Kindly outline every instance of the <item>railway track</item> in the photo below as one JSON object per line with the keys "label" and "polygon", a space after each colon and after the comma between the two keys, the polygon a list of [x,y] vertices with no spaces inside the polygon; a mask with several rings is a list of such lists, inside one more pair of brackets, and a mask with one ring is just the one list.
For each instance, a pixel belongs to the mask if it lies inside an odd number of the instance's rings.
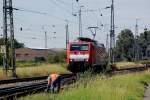
{"label": "railway track", "polygon": [[[31,93],[35,93],[39,91],[44,91],[42,90],[46,89],[47,85],[47,81],[46,80],[47,76],[41,76],[43,77],[38,77],[17,79],[5,80],[0,81],[0,85],[3,86],[1,85],[14,84],[19,84],[21,85],[17,85],[6,87],[0,87],[0,100],[4,100],[5,99],[10,100],[14,99],[19,96]],[[145,66],[130,68],[119,69],[108,71],[107,74],[111,76],[112,75],[121,74],[125,74],[130,73],[143,71],[147,70],[150,66],[150,65],[145,65]],[[74,74],[62,74],[63,81],[62,83],[64,86],[67,82],[67,84],[71,83],[75,80],[75,76],[77,75]]]}
{"label": "railway track", "polygon": [[131,73],[144,71],[148,69],[149,67],[150,69],[150,65],[144,64],[146,65],[144,65],[140,67],[124,68],[122,69],[117,69],[108,71],[107,74],[110,75],[122,74],[126,74]]}
{"label": "railway track", "polygon": [[[12,80],[13,83],[11,83],[12,84],[18,82],[19,82],[19,85],[12,86],[10,87],[6,87],[0,88],[0,100],[10,100],[14,99],[19,96],[32,93],[35,93],[42,90],[46,89],[47,85],[46,76],[43,77],[39,77],[39,80],[37,77],[36,80],[36,82],[32,80],[32,78],[28,79],[30,78],[27,79],[28,82],[26,82],[25,83],[25,79],[21,79],[23,80],[19,79],[18,80],[16,79]],[[75,74],[63,74],[62,77],[63,81],[62,79],[62,83],[63,85],[67,83],[68,84],[74,81],[74,78]],[[10,83],[10,80],[7,81],[7,80],[4,81],[2,81],[1,84],[2,86],[2,83],[6,85],[7,84],[5,83],[10,84]],[[32,81],[33,82],[29,82],[30,81],[28,80]],[[34,80],[35,78],[35,77],[33,77]],[[20,83],[23,82],[22,84]],[[45,77],[45,79],[43,78]]]}
{"label": "railway track", "polygon": [[[24,82],[28,82],[33,81],[42,80],[47,78],[47,76],[42,76],[38,77],[34,77],[20,78],[13,79],[5,80],[0,80],[0,85],[13,83]],[[59,75],[66,76],[71,75],[69,74],[61,74]]]}

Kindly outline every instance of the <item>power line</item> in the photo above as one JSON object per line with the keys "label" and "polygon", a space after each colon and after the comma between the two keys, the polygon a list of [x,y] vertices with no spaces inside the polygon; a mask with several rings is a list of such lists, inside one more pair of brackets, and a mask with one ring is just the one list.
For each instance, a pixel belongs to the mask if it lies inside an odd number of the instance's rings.
{"label": "power line", "polygon": [[15,9],[21,11],[25,12],[29,12],[34,14],[38,14],[46,16],[50,16],[56,19],[63,21],[65,21],[65,19],[52,15],[45,12],[41,12],[33,10],[31,10],[23,8],[18,7]]}
{"label": "power line", "polygon": [[15,10],[23,11],[28,12],[34,13],[42,15],[46,15],[48,13],[36,11],[23,8],[19,7],[15,7]]}
{"label": "power line", "polygon": [[[28,13],[39,14],[45,16],[52,17],[61,21],[64,21],[65,23],[65,19],[64,19],[60,17],[58,17],[49,13],[36,11],[34,10],[27,9],[19,7],[15,7],[16,12],[17,11],[30,12]],[[76,23],[76,22],[69,20],[67,20],[71,23]]]}
{"label": "power line", "polygon": [[[99,19],[99,16],[97,16],[97,15],[93,10],[92,13],[90,12],[92,11],[88,12],[92,14],[90,14],[89,18],[91,15],[92,22],[96,23],[92,20],[95,20],[96,22],[97,23]],[[95,17],[96,15],[97,17]]]}
{"label": "power line", "polygon": [[41,39],[43,38],[35,37],[29,37],[16,35],[17,38],[21,38],[32,39]]}
{"label": "power line", "polygon": [[[16,35],[16,38],[23,38],[35,40],[39,40],[39,39],[43,40],[44,38],[45,37],[42,38],[41,36],[39,37],[28,36]],[[51,37],[47,37],[47,40],[52,40],[56,38],[55,36]],[[59,37],[59,38],[63,38],[61,37]],[[57,38],[58,38],[58,37],[57,37]]]}
{"label": "power line", "polygon": [[59,4],[57,4],[59,3],[54,0],[50,0],[52,3],[62,10],[62,9],[68,13],[71,14],[73,13],[69,10],[63,7]]}
{"label": "power line", "polygon": [[55,0],[61,3],[63,3],[63,4],[68,6],[69,5],[73,5],[70,3],[66,2],[62,0]]}

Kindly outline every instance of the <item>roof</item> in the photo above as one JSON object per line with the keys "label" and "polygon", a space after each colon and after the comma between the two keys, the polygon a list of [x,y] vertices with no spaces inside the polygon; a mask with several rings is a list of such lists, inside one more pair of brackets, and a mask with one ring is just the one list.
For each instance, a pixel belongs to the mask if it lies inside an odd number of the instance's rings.
{"label": "roof", "polygon": [[77,39],[81,41],[92,42],[98,42],[94,40],[89,38],[84,37],[80,37]]}
{"label": "roof", "polygon": [[15,50],[17,54],[18,53],[21,53],[19,54],[24,53],[37,54],[44,54],[45,53],[45,50],[46,50],[46,52],[50,53],[51,54],[56,54],[57,52],[50,49],[47,49],[47,50],[45,49],[39,49],[25,48],[19,48]]}
{"label": "roof", "polygon": [[89,38],[83,37],[79,37],[78,36],[77,41],[71,42],[72,43],[84,42],[87,43],[85,42],[90,42],[94,43],[94,45],[104,48],[105,48],[104,44],[100,43],[99,43],[95,40]]}
{"label": "roof", "polygon": [[92,42],[93,42],[96,46],[98,42],[95,40],[89,38],[83,37],[79,37],[78,39],[79,41]]}

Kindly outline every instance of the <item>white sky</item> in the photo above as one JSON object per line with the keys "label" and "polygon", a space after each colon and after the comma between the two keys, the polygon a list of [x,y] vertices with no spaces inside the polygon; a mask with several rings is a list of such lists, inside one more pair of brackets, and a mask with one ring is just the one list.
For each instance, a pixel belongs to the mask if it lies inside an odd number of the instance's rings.
{"label": "white sky", "polygon": [[[76,0],[13,0],[13,6],[20,9],[31,10],[38,12],[46,13],[48,14],[41,14],[33,13],[25,11],[14,11],[15,38],[16,38],[21,42],[26,43],[24,44],[28,47],[35,48],[43,48],[45,47],[44,42],[44,31],[47,31],[48,37],[48,48],[64,48],[65,46],[65,23],[66,25],[65,19],[69,20],[69,29],[70,37],[71,41],[77,38],[78,34],[78,16],[74,16],[73,17],[72,12],[77,12],[79,4],[74,1]],[[116,29],[116,35],[123,29],[128,28],[132,30],[134,33],[135,25],[135,21],[137,17],[140,20],[138,21],[139,25],[139,33],[140,31],[141,33],[146,26],[149,30],[150,28],[150,0],[114,0],[115,2],[115,24],[117,28]],[[106,39],[106,35],[109,33],[110,27],[110,9],[105,10],[104,8],[111,5],[111,0],[78,0],[80,1],[80,5],[84,5],[83,11],[88,10],[102,9],[100,10],[102,11],[90,12],[83,12],[82,18],[83,20],[83,36],[90,37],[92,38],[91,32],[87,29],[90,26],[96,26],[104,23],[104,27],[99,27],[102,29],[97,31],[96,41],[97,40],[105,44]],[[1,0],[0,3],[0,9],[1,7],[0,15],[0,19],[1,19],[0,23],[1,27],[3,22],[2,19],[3,19],[2,12],[2,4],[3,0]],[[20,31],[20,27],[22,27],[24,31]],[[100,16],[102,12],[103,16]],[[2,34],[2,28],[0,31]],[[53,33],[56,32],[56,34]],[[55,37],[57,38],[52,38]]]}

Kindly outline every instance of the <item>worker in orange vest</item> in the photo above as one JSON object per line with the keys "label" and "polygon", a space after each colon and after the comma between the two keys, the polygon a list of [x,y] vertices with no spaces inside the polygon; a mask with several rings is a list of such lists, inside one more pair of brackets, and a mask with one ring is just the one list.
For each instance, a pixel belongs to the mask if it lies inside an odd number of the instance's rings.
{"label": "worker in orange vest", "polygon": [[54,73],[53,73],[49,75],[47,81],[48,81],[47,88],[47,92],[49,92],[49,89],[53,94],[55,92],[55,88],[56,88],[58,93],[60,91],[61,81],[61,75]]}

